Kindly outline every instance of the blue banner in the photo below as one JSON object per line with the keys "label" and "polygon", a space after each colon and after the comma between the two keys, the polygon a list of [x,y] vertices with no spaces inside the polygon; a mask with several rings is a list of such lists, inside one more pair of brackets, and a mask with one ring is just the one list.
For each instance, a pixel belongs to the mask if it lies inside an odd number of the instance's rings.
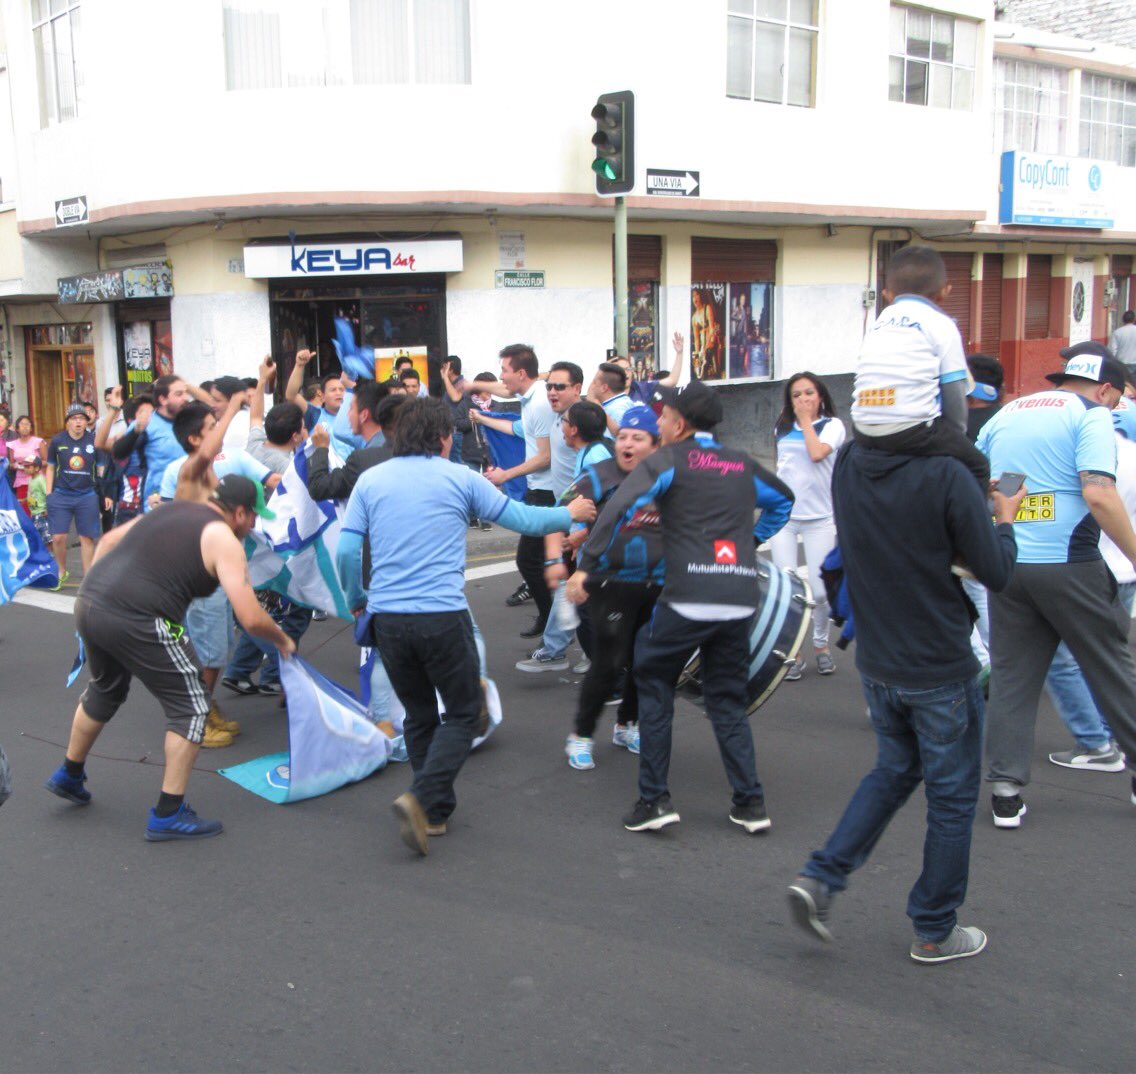
{"label": "blue banner", "polygon": [[[523,438],[509,433],[504,433],[486,426],[480,426],[481,431],[494,466],[507,470],[524,462],[525,452],[525,442]],[[512,499],[522,501],[527,491],[527,480],[523,475],[512,479],[501,486],[501,490]],[[514,422],[520,419],[516,413],[488,413],[488,417]]]}
{"label": "blue banner", "polygon": [[7,479],[8,461],[0,459],[0,605],[11,601],[16,592],[27,585],[37,588],[52,588],[58,585],[58,568],[54,558],[44,544],[31,519],[20,506]]}

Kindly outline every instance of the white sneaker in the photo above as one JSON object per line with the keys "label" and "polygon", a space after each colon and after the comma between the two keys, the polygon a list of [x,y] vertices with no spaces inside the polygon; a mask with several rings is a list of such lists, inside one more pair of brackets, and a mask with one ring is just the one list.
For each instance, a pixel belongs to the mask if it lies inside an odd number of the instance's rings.
{"label": "white sneaker", "polygon": [[566,656],[555,656],[547,653],[542,649],[536,649],[530,658],[519,661],[515,664],[516,670],[532,673],[538,673],[552,671],[567,671],[569,667],[569,662]]}
{"label": "white sneaker", "polygon": [[589,770],[595,767],[592,755],[593,739],[570,734],[567,738],[565,749],[570,767],[577,770]]}
{"label": "white sneaker", "polygon": [[612,742],[614,746],[625,748],[633,754],[640,754],[640,733],[637,725],[621,725],[617,723],[613,728]]}
{"label": "white sneaker", "polygon": [[571,670],[573,674],[582,675],[587,673],[590,669],[591,665],[591,661],[588,657],[584,656],[581,660],[572,666]]}

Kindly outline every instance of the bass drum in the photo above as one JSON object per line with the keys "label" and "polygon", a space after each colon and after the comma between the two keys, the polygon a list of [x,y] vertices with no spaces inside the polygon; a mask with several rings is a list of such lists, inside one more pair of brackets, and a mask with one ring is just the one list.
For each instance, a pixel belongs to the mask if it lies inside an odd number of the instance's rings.
{"label": "bass drum", "polygon": [[[765,561],[759,561],[758,574],[761,602],[751,621],[747,692],[747,713],[751,714],[771,696],[800,652],[807,634],[810,610],[814,605],[809,585],[794,572],[784,571]],[[700,654],[696,651],[679,676],[676,687],[698,696],[702,693]]]}

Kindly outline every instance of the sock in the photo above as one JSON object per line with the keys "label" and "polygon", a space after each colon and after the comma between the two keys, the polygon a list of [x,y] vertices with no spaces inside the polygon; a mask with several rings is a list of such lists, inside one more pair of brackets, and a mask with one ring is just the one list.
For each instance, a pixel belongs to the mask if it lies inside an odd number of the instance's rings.
{"label": "sock", "polygon": [[181,806],[184,800],[184,795],[174,795],[161,792],[158,804],[155,809],[156,816],[160,818],[166,818],[175,814]]}
{"label": "sock", "polygon": [[80,778],[84,773],[84,762],[73,761],[65,757],[64,766],[67,775],[73,778]]}
{"label": "sock", "polygon": [[998,797],[1012,797],[1017,796],[1020,792],[1020,787],[1016,784],[1006,781],[994,781],[992,784],[992,793]]}

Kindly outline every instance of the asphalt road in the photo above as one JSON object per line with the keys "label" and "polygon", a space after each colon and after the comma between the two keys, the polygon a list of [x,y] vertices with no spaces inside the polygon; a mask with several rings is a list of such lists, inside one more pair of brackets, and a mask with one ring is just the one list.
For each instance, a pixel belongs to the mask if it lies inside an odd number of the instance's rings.
{"label": "asphalt road", "polygon": [[[270,805],[212,771],[284,747],[284,717],[274,699],[225,697],[225,710],[245,726],[233,748],[201,754],[189,798],[202,814],[225,820],[223,836],[196,844],[147,844],[141,835],[159,786],[163,719],[140,687],[102,736],[88,768],[94,803],[77,809],[40,789],[61,756],[77,694],[63,688],[75,647],[69,616],[23,605],[0,607],[0,737],[15,769],[16,793],[0,812],[0,1071],[398,1070],[1120,1071],[1133,1069],[1133,822],[1126,777],[1070,772],[1044,763],[1045,751],[1067,747],[1065,734],[1047,706],[1042,713],[1028,816],[1018,832],[994,831],[983,799],[975,836],[970,893],[963,920],[989,931],[988,950],[975,959],[930,968],[911,963],[905,901],[920,864],[923,808],[917,794],[833,909],[837,943],[826,947],[798,931],[789,920],[783,890],[811,848],[825,837],[874,754],[850,654],[837,654],[838,674],[785,685],[753,719],[773,831],[752,837],[727,822],[729,793],[709,728],[696,705],[679,702],[671,787],[683,823],[658,834],[628,834],[618,821],[635,798],[635,758],[601,740],[594,772],[571,772],[561,753],[577,690],[571,674],[522,675],[511,666],[527,652],[518,632],[530,610],[503,607],[517,577],[507,574],[470,583],[471,605],[490,642],[490,670],[504,695],[505,724],[463,770],[451,831],[420,861],[401,844],[388,804],[408,786],[408,770],[397,765],[329,796],[285,807]],[[356,652],[342,623],[315,624],[302,647],[322,670],[350,685]]]}

